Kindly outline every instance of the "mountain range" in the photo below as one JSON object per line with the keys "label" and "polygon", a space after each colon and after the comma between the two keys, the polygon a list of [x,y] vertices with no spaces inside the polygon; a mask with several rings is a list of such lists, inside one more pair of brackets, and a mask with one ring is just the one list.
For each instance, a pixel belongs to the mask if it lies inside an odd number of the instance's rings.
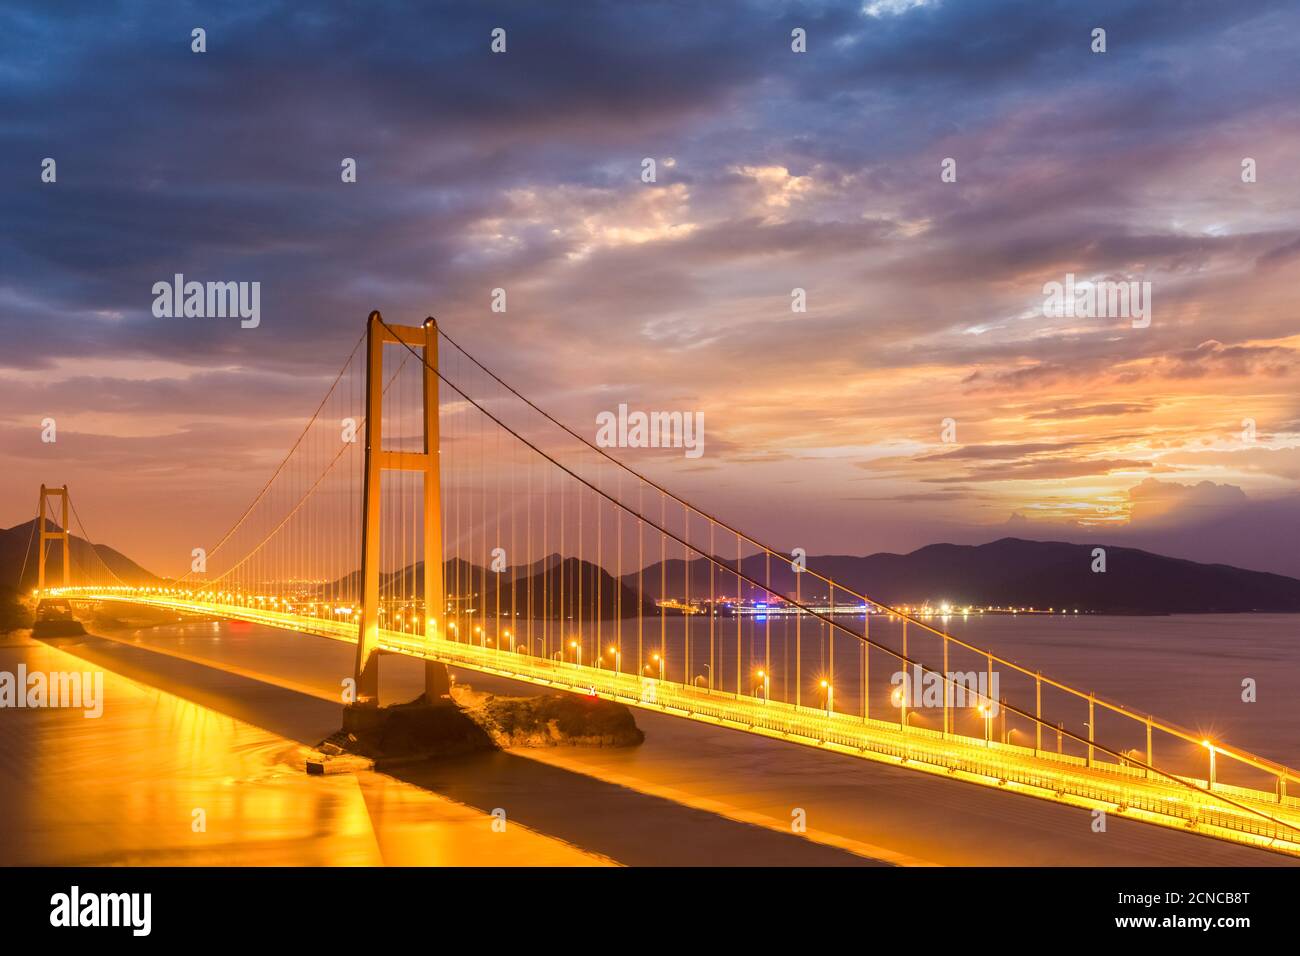
{"label": "mountain range", "polygon": [[[806,567],[878,602],[896,606],[946,602],[956,605],[1077,609],[1100,613],[1144,614],[1238,612],[1300,612],[1300,580],[1276,574],[1162,556],[1138,549],[1088,544],[1033,541],[1007,537],[982,545],[931,544],[906,554],[880,553],[868,556],[827,555],[807,557]],[[797,576],[790,562],[757,555],[743,558],[741,573],[783,594],[795,594]],[[684,595],[688,573],[683,558],[649,566],[641,572],[648,594]],[[694,598],[709,595],[709,562],[701,557],[689,562],[690,595]],[[799,584],[803,598],[829,598],[827,585],[807,574]],[[736,577],[715,569],[714,585],[719,593],[736,594]],[[1105,571],[1094,571],[1096,548],[1104,549]],[[762,600],[763,590],[746,586],[743,597]],[[735,559],[715,558],[734,570]],[[635,582],[635,572],[623,580]]]}
{"label": "mountain range", "polygon": [[[603,569],[589,561],[553,554],[527,565],[511,566],[498,573],[458,558],[444,562],[444,581],[448,596],[462,594],[465,605],[480,608],[510,610],[512,603],[520,615],[542,618],[636,617],[639,612],[647,617],[659,612],[652,598],[639,598],[633,586],[626,582],[620,583]],[[380,596],[391,599],[423,597],[423,561],[400,570],[380,574]],[[357,593],[359,573],[354,572],[341,580],[322,586],[321,593]]]}
{"label": "mountain range", "polygon": [[[905,554],[879,553],[867,556],[831,555],[807,557],[806,567],[878,602],[896,606],[947,602],[957,606],[1067,608],[1096,613],[1139,614],[1256,612],[1300,612],[1300,580],[1276,574],[1168,557],[1133,548],[1007,538],[980,545],[933,544]],[[605,618],[656,614],[655,599],[687,597],[698,599],[710,596],[710,563],[704,557],[657,562],[618,580],[593,562],[553,554],[526,565],[511,566],[499,574],[457,558],[445,562],[448,594],[464,593],[466,601],[506,609],[513,598],[517,612],[534,616]],[[116,550],[72,535],[70,544],[75,583],[114,584],[153,584],[163,581]],[[0,602],[9,603],[36,586],[36,520],[0,531]],[[829,597],[827,586],[812,575],[798,575],[789,561],[752,554],[741,562],[741,573],[781,594],[822,602]],[[421,594],[422,563],[381,575],[381,593],[390,597]],[[713,572],[713,594],[720,599],[736,597],[735,558],[717,557]],[[322,593],[356,590],[356,572],[322,588]],[[61,580],[61,556],[55,543],[46,571],[52,582]],[[763,601],[765,590],[741,583],[741,597]],[[1104,549],[1105,571],[1095,570],[1097,548]]]}

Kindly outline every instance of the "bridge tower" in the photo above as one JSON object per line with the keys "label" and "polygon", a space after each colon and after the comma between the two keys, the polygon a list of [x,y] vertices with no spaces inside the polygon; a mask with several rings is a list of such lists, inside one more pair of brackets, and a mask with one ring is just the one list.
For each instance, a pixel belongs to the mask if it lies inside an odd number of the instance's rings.
{"label": "bridge tower", "polygon": [[[46,575],[46,541],[57,540],[62,541],[62,587],[66,588],[70,586],[70,539],[68,530],[69,518],[69,506],[68,489],[66,484],[58,488],[48,487],[42,483],[40,490],[39,514],[38,523],[39,532],[38,571],[38,599],[44,595]],[[47,530],[47,499],[61,499],[61,513],[60,530],[56,532]]]}
{"label": "bridge tower", "polygon": [[[355,671],[357,704],[377,707],[379,695],[379,633],[382,475],[385,470],[413,471],[423,474],[423,562],[424,634],[427,640],[440,635],[438,624],[445,616],[444,563],[442,549],[438,361],[438,332],[435,319],[427,318],[422,327],[388,325],[377,310],[368,317],[365,463],[364,468],[361,583],[362,609]],[[386,451],[383,444],[384,344],[393,343],[417,350],[423,355],[423,452]],[[429,660],[425,668],[426,699],[433,705],[450,691],[446,665]]]}

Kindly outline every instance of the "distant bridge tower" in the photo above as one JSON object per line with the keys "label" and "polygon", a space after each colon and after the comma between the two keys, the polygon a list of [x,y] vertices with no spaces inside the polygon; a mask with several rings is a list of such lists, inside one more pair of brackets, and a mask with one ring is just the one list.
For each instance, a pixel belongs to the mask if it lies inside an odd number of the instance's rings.
{"label": "distant bridge tower", "polygon": [[[62,588],[70,587],[70,540],[68,531],[69,517],[69,506],[68,489],[66,484],[58,488],[51,488],[42,484],[40,490],[39,515],[39,547],[37,564],[38,570],[38,598],[43,597],[46,586],[46,567],[47,541],[59,539],[62,543]],[[60,530],[56,532],[47,530],[47,499],[61,499],[61,513]]]}
{"label": "distant bridge tower", "polygon": [[[380,556],[382,473],[388,469],[423,473],[423,563],[424,631],[427,640],[439,635],[439,621],[445,617],[444,567],[442,550],[438,362],[438,329],[432,316],[420,327],[386,325],[377,310],[369,315],[367,334],[366,430],[361,579],[362,611],[356,661],[357,704],[377,706],[379,694],[379,659]],[[386,342],[407,346],[423,352],[423,400],[424,436],[422,452],[388,451],[383,448],[383,355]],[[446,665],[430,661],[426,663],[426,693],[429,703],[435,703],[450,690]]]}

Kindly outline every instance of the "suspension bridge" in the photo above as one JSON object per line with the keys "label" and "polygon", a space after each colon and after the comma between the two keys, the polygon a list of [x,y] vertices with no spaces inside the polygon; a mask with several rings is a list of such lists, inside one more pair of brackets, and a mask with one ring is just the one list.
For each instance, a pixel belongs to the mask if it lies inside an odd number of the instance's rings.
{"label": "suspension bridge", "polygon": [[[357,707],[379,706],[379,663],[385,653],[423,659],[429,700],[446,695],[449,665],[734,729],[1225,840],[1300,856],[1300,775],[1288,767],[1030,669],[825,576],[675,494],[548,414],[451,339],[431,317],[421,326],[393,325],[376,311],[302,431],[250,504],[210,548],[194,550],[191,571],[175,581],[123,582],[98,553],[71,570],[68,488],[40,488],[37,599],[70,601],[74,606],[129,605],[252,623],[356,644],[356,670],[347,689]],[[46,564],[56,543],[63,547],[61,583],[48,586]],[[774,584],[773,567],[795,570],[793,589]],[[46,520],[49,499],[61,504],[62,525]]]}

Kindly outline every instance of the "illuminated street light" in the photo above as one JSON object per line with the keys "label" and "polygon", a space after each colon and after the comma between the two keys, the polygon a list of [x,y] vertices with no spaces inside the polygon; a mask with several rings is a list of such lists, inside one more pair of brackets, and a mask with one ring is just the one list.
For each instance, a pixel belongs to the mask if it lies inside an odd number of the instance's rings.
{"label": "illuminated street light", "polygon": [[621,652],[614,646],[610,646],[608,653],[615,658],[615,670],[621,672]]}
{"label": "illuminated street light", "polygon": [[833,713],[833,687],[824,679],[820,682],[820,686],[826,691],[826,710],[828,714]]}
{"label": "illuminated street light", "polygon": [[770,697],[770,677],[765,670],[761,669],[757,671],[757,675],[762,682],[764,704],[768,704]]}

